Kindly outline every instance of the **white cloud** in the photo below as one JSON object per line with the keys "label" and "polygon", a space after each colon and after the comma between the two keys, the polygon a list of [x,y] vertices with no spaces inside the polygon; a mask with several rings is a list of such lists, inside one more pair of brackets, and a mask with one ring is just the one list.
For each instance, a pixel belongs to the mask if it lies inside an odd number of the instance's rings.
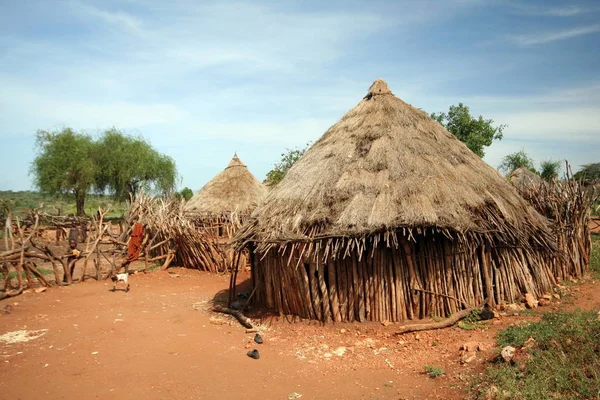
{"label": "white cloud", "polygon": [[509,132],[517,132],[510,135],[511,136],[529,140],[546,140],[575,142],[596,141],[600,146],[600,113],[598,113],[598,108],[582,108],[567,108],[547,111],[539,110],[503,114],[499,113],[494,116],[495,120],[508,124],[509,128]]}
{"label": "white cloud", "polygon": [[545,11],[544,14],[547,15],[561,17],[569,17],[581,14],[587,11],[580,7],[574,6],[566,6],[568,7],[559,8],[559,7],[550,9]]}
{"label": "white cloud", "polygon": [[141,33],[141,26],[142,24],[140,20],[134,16],[122,11],[112,12],[106,11],[87,4],[77,3],[72,3],[76,9],[80,10],[82,14],[87,14],[92,17],[98,18],[105,22],[118,28],[124,27],[132,32]]}
{"label": "white cloud", "polygon": [[570,29],[539,34],[533,34],[515,35],[510,37],[517,45],[524,46],[531,46],[549,43],[552,42],[569,39],[580,36],[600,32],[600,25],[596,25],[584,26]]}

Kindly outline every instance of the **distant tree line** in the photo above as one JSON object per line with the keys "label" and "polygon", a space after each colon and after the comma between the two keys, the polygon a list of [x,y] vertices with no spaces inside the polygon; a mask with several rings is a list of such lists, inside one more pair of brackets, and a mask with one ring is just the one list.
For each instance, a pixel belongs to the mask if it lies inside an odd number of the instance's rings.
{"label": "distant tree line", "polygon": [[[520,151],[508,154],[502,160],[498,169],[508,175],[518,168],[523,167],[538,175],[546,181],[550,181],[558,178],[562,169],[560,161],[550,160],[543,160],[536,170],[534,160],[522,148]],[[580,180],[586,184],[600,183],[600,163],[590,163],[582,166],[573,176],[573,179]]]}
{"label": "distant tree line", "polygon": [[30,172],[34,179],[35,186],[45,194],[66,194],[74,196],[78,216],[86,215],[84,208],[86,196],[91,192],[108,193],[118,200],[124,200],[131,196],[135,197],[142,189],[153,191],[163,194],[172,194],[176,184],[177,172],[174,160],[154,149],[150,143],[143,138],[127,135],[114,128],[107,130],[95,141],[90,135],[67,128],[57,131],[38,130],[35,145],[37,154],[31,166]]}

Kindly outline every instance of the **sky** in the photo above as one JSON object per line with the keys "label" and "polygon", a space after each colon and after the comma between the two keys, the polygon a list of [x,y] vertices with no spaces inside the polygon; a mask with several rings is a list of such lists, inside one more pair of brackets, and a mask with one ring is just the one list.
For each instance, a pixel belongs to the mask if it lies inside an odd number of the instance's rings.
{"label": "sky", "polygon": [[235,152],[260,181],[286,151],[313,142],[361,100],[374,79],[383,78],[397,97],[428,112],[441,112],[461,102],[470,107],[472,114],[506,125],[503,139],[487,148],[484,161],[497,168],[504,155],[524,149],[538,164],[545,159],[568,160],[575,172],[583,164],[600,161],[600,2],[535,0],[290,1],[110,0],[96,1],[74,0],[0,0],[0,144],[1,154],[0,190],[33,190],[29,168],[35,156],[35,134],[38,129],[57,130],[67,127],[96,136],[110,127],[148,139],[157,150],[175,159],[180,176],[178,186],[196,191],[226,167]]}

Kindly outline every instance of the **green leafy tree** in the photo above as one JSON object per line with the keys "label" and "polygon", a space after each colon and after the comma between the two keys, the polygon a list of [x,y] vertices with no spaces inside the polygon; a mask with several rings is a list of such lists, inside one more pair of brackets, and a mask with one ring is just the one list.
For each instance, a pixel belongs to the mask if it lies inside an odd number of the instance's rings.
{"label": "green leafy tree", "polygon": [[90,136],[76,132],[70,128],[64,128],[62,131],[55,132],[39,130],[36,135],[36,148],[38,153],[31,165],[30,171],[34,178],[34,183],[37,188],[44,193],[53,195],[60,194],[70,194],[74,196],[76,203],[77,216],[85,216],[85,198],[94,183],[97,169],[92,156],[96,145]]}
{"label": "green leafy tree", "polygon": [[595,183],[600,182],[600,163],[591,163],[589,164],[583,165],[581,169],[576,173],[575,172],[574,178],[578,180],[582,180],[584,183],[591,184]]}
{"label": "green leafy tree", "polygon": [[499,170],[504,171],[506,175],[510,174],[514,170],[521,167],[525,167],[533,172],[537,173],[534,167],[534,163],[532,158],[522,149],[520,151],[506,155],[499,166]]}
{"label": "green leafy tree", "polygon": [[97,142],[97,151],[95,159],[98,165],[98,171],[95,182],[97,190],[102,193],[108,190],[116,199],[125,200],[131,195],[135,197],[142,189],[158,192],[165,195],[173,192],[175,186],[177,175],[175,163],[171,158],[158,152],[143,138],[126,135],[113,128],[104,132]]}
{"label": "green leafy tree", "polygon": [[543,160],[540,165],[540,176],[545,180],[550,182],[550,181],[558,179],[558,175],[561,169],[561,161]]}
{"label": "green leafy tree", "polygon": [[190,188],[186,187],[185,188],[181,190],[180,194],[183,199],[187,201],[193,197],[193,192]]}
{"label": "green leafy tree", "polygon": [[310,143],[307,143],[306,147],[303,149],[298,148],[294,149],[286,149],[286,152],[282,153],[280,161],[276,163],[273,169],[267,173],[266,179],[262,182],[268,186],[273,186],[279,183],[284,177],[287,172],[300,157],[309,149]]}
{"label": "green leafy tree", "polygon": [[493,119],[484,119],[481,115],[477,118],[472,117],[469,110],[469,107],[459,102],[458,106],[450,106],[448,113],[432,113],[430,116],[441,124],[461,141],[466,144],[468,148],[481,157],[485,156],[484,148],[491,145],[494,140],[501,140],[503,136],[503,131],[508,125],[503,125],[493,126]]}

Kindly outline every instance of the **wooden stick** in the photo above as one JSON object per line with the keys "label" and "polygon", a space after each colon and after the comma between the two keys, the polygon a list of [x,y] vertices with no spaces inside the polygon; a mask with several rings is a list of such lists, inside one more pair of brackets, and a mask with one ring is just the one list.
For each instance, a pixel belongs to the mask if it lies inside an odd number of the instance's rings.
{"label": "wooden stick", "polygon": [[253,329],[253,326],[250,319],[244,316],[240,311],[218,305],[215,305],[212,310],[215,312],[218,312],[228,314],[233,316],[239,321],[241,325],[248,329]]}
{"label": "wooden stick", "polygon": [[474,311],[483,307],[487,301],[487,298],[483,303],[476,307],[469,308],[455,313],[450,317],[442,321],[438,322],[420,324],[416,324],[408,325],[400,327],[400,330],[395,334],[402,334],[411,332],[428,330],[439,329],[445,328],[453,325],[460,320],[470,315],[472,311]]}

